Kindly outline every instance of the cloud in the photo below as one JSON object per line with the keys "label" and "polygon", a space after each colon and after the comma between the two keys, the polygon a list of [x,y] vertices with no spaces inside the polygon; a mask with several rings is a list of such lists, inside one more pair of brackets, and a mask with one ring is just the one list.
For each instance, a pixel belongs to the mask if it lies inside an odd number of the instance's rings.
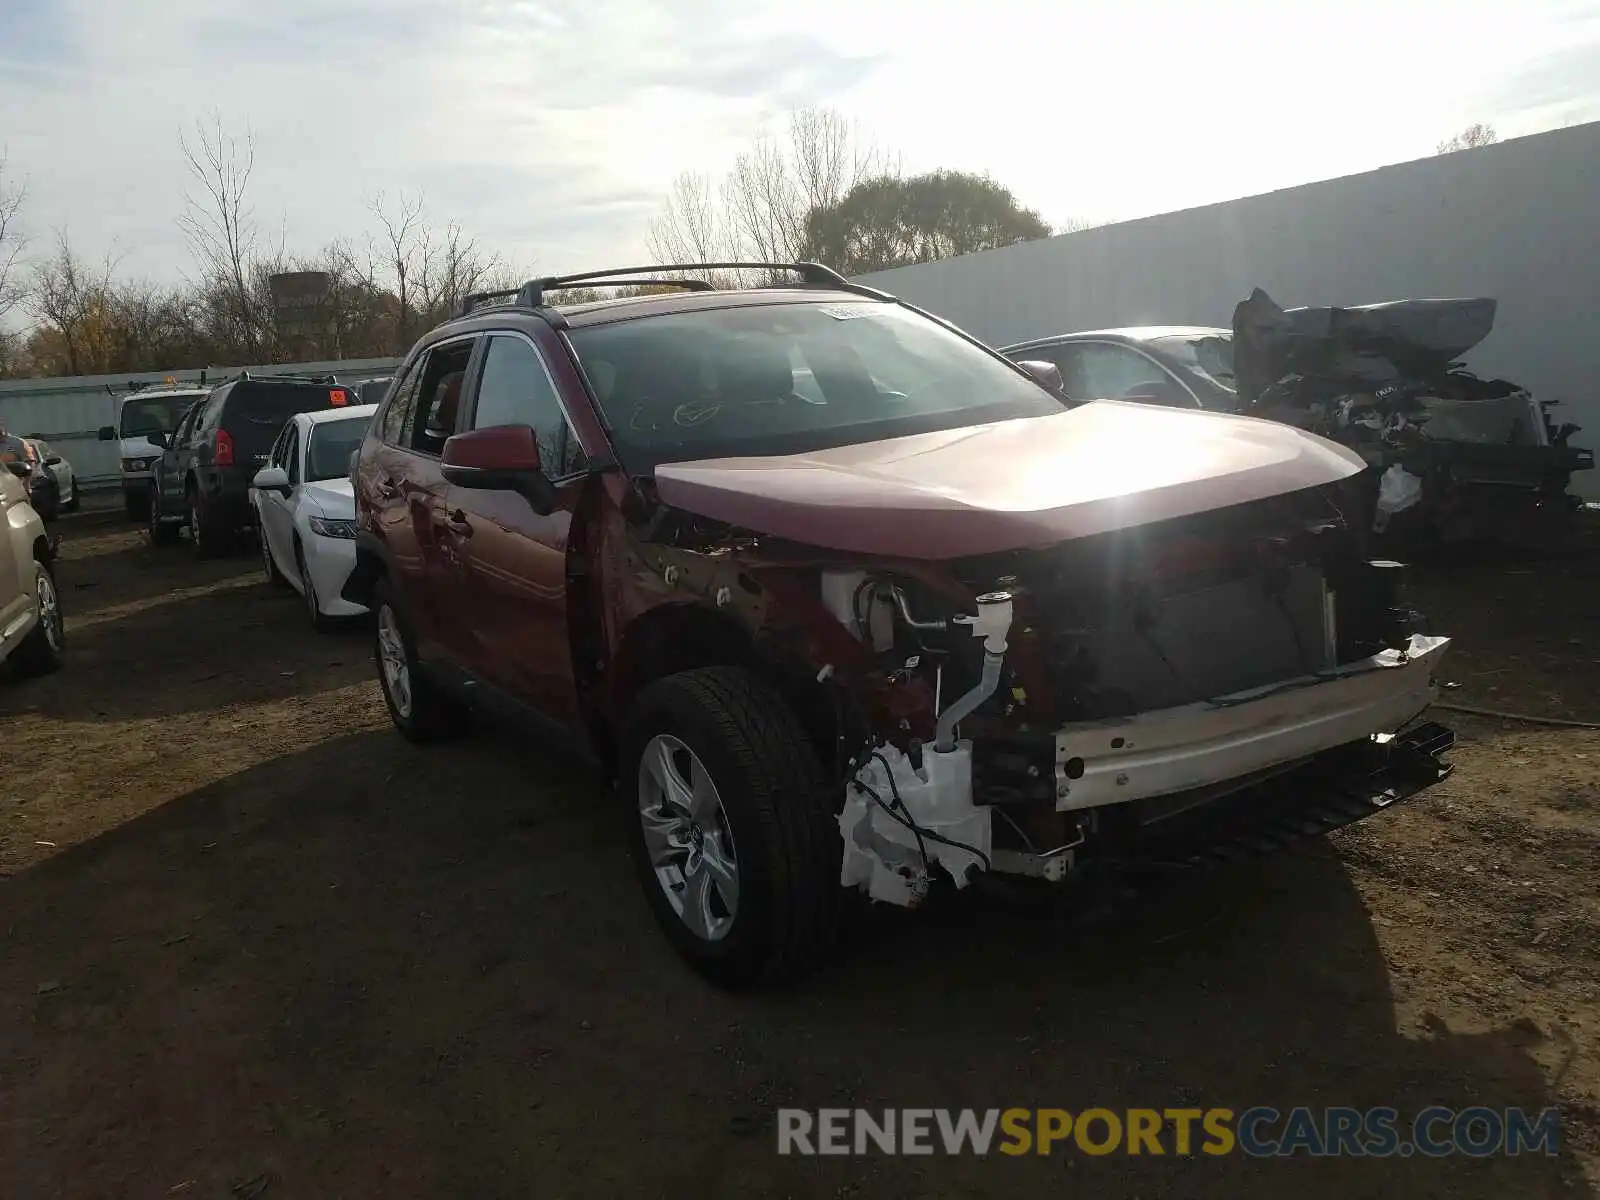
{"label": "cloud", "polygon": [[482,243],[550,271],[643,258],[649,220],[678,170],[724,171],[759,129],[779,129],[788,110],[814,103],[839,107],[916,171],[942,166],[990,172],[1052,221],[1083,214],[1124,218],[1279,187],[1429,153],[1439,139],[1473,120],[1554,124],[1600,95],[1592,10],[1553,0],[1526,0],[1513,9],[1462,11],[1445,0],[1347,0],[1338,21],[1304,6],[1221,0],[1196,8],[1152,0],[1079,8],[990,0],[978,21],[963,8],[884,0],[377,0],[0,0],[0,112],[12,170],[29,178],[28,224],[37,236],[64,225],[85,253],[120,252],[127,272],[175,280],[189,262],[176,222],[189,182],[176,135],[216,108],[232,131],[253,130],[257,154],[250,198],[262,229],[307,253],[338,237],[360,244],[376,226],[367,206],[375,192],[425,192],[434,219],[454,218]]}
{"label": "cloud", "polygon": [[1484,89],[1484,108],[1533,118],[1535,125],[1595,118],[1600,111],[1600,21],[1590,20],[1574,31],[1578,39],[1573,43],[1540,55]]}
{"label": "cloud", "polygon": [[175,221],[192,186],[178,152],[177,135],[217,110],[231,133],[252,132],[257,152],[249,197],[264,232],[286,228],[289,248],[308,252],[337,236],[362,241],[374,225],[366,204],[376,191],[425,193],[434,219],[454,218],[479,239],[558,266],[641,254],[647,227],[673,172],[703,156],[725,161],[764,115],[840,96],[872,71],[879,56],[836,48],[812,33],[752,27],[746,6],[710,0],[660,5],[644,0],[596,0],[579,6],[518,0],[282,0],[267,7],[247,0],[6,0],[2,56],[28,58],[29,77],[9,67],[0,86],[12,158],[33,183],[28,220],[37,229],[66,226],[85,251],[116,247],[130,272],[175,279],[189,258]]}

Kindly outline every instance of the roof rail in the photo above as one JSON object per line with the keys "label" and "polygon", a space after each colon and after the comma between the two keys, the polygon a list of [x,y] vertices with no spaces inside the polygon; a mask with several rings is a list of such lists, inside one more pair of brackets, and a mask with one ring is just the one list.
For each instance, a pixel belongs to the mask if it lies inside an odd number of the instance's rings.
{"label": "roof rail", "polygon": [[522,308],[542,308],[545,304],[545,292],[575,287],[614,284],[618,286],[672,286],[691,291],[713,290],[710,281],[696,278],[674,279],[660,277],[669,272],[732,270],[785,271],[797,274],[803,284],[830,287],[881,300],[893,299],[887,293],[853,283],[827,266],[813,262],[758,262],[714,262],[654,265],[598,270],[530,279],[519,288],[474,293],[465,297],[459,315],[464,317],[485,301],[510,297],[512,306]]}
{"label": "roof rail", "polygon": [[316,374],[287,372],[272,374],[253,374],[247,370],[241,370],[231,381],[302,383],[331,386],[340,384],[336,374],[331,373]]}

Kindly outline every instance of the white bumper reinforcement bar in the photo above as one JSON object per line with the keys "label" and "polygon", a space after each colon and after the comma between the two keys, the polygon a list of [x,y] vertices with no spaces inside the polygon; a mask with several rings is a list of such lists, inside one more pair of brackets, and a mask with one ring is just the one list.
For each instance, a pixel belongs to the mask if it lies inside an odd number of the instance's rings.
{"label": "white bumper reinforcement bar", "polygon": [[1058,811],[1073,811],[1207,787],[1287,763],[1375,734],[1390,732],[1425,709],[1437,697],[1435,675],[1447,653],[1451,639],[1413,634],[1405,654],[1390,650],[1332,671],[1183,706],[1116,719],[1076,723],[1062,727],[1055,736],[1055,770]]}

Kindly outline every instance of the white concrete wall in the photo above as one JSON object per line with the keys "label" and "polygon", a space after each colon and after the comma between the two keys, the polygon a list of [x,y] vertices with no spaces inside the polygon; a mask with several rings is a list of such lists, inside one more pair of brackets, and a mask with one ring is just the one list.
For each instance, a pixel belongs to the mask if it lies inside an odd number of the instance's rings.
{"label": "white concrete wall", "polygon": [[[1511,378],[1560,403],[1555,414],[1584,426],[1574,443],[1600,447],[1600,123],[1592,123],[1362,174],[860,278],[942,315],[995,346],[1057,332],[1141,324],[1230,325],[1233,306],[1260,285],[1281,305],[1349,305],[1412,297],[1493,296],[1500,301],[1495,330],[1466,360],[1478,374]],[[1600,471],[1576,475],[1574,490],[1600,499]],[[1226,170],[1227,138],[1218,142],[1217,170]]]}

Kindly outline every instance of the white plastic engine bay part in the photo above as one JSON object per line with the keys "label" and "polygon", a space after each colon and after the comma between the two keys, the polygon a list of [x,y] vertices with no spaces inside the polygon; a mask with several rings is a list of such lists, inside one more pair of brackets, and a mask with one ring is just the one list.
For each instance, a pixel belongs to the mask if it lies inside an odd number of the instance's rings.
{"label": "white plastic engine bay part", "polygon": [[[846,803],[838,819],[843,842],[842,886],[862,888],[872,899],[914,908],[928,891],[930,868],[937,863],[960,888],[966,886],[968,870],[983,867],[992,851],[990,811],[972,803],[972,743],[962,739],[952,751],[941,753],[930,747],[923,749],[920,771],[901,750],[889,744],[877,749],[847,787]],[[886,804],[924,833],[920,846],[917,833],[883,809]],[[857,788],[857,781],[874,794]],[[949,841],[928,837],[929,832]]]}
{"label": "white plastic engine bay part", "polygon": [[868,587],[869,574],[865,571],[824,571],[820,580],[823,605],[858,640],[869,641],[876,652],[883,653],[894,646],[894,611],[892,602],[878,587]]}

